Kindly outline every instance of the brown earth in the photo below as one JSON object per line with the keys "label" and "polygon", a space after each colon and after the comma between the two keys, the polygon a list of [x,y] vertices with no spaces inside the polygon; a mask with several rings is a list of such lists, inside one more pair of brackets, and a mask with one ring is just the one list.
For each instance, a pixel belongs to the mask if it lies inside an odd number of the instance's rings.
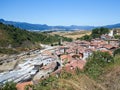
{"label": "brown earth", "polygon": [[[93,80],[89,78],[85,75],[82,75],[78,77],[76,76],[72,79],[68,80],[64,80],[66,79],[60,81],[61,83],[61,87],[63,87],[64,86],[63,90],[70,90],[68,88],[68,87],[72,90],[106,90],[105,87],[104,87]],[[65,88],[66,88],[67,89],[65,89]]]}

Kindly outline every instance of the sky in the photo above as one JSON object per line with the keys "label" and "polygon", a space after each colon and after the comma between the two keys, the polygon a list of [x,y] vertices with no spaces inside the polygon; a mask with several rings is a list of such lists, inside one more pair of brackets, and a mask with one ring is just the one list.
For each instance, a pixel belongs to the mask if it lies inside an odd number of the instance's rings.
{"label": "sky", "polygon": [[55,25],[66,25],[64,26],[73,25],[82,25],[97,26],[108,25],[113,24],[120,23],[120,0],[0,0],[0,18],[2,18],[9,21],[15,21],[26,22],[36,24],[45,24],[54,26]]}

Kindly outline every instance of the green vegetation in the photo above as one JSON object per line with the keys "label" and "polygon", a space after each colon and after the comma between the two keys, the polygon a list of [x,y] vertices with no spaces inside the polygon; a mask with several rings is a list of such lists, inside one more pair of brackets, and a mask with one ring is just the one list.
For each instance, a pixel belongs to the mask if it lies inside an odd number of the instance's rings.
{"label": "green vegetation", "polygon": [[92,39],[97,38],[101,38],[99,37],[103,34],[108,34],[109,33],[109,29],[108,28],[100,27],[102,28],[97,28],[93,29],[91,35],[84,35],[83,37],[79,38],[76,39],[79,40],[85,40],[90,41]]}
{"label": "green vegetation", "polygon": [[39,42],[40,43],[47,44],[51,44],[55,42],[57,42],[62,38],[63,41],[72,41],[72,39],[64,37],[57,35],[51,35],[44,33],[40,32],[42,33],[38,32],[40,33],[36,32],[32,32],[25,30],[19,29],[21,28],[16,28],[12,25],[5,25],[1,23],[0,24],[0,48],[21,48],[20,50],[30,49],[35,48],[40,48]]}
{"label": "green vegetation", "polygon": [[114,56],[117,55],[119,55],[120,53],[120,48],[116,49],[114,52]]}
{"label": "green vegetation", "polygon": [[120,35],[114,35],[115,40],[116,39],[120,39]]}
{"label": "green vegetation", "polygon": [[92,30],[92,35],[91,33],[92,38],[101,38],[99,37],[103,34],[108,34],[109,33],[109,29],[108,28],[104,28],[103,27],[99,28],[96,28]]}
{"label": "green vegetation", "polygon": [[85,73],[89,76],[94,79],[96,79],[104,72],[104,68],[109,65],[109,64],[114,62],[114,60],[112,56],[107,52],[103,52],[97,51],[98,52],[93,52],[93,53],[88,59],[88,61],[85,67]]}
{"label": "green vegetation", "polygon": [[114,56],[114,62],[113,66],[120,66],[120,53]]}
{"label": "green vegetation", "polygon": [[16,83],[12,82],[6,82],[5,85],[4,84],[1,88],[0,86],[0,90],[17,90],[16,85]]}
{"label": "green vegetation", "polygon": [[51,38],[51,42],[48,37],[48,40],[43,43],[46,43],[47,45],[47,42],[51,44],[52,46],[57,45],[61,45],[60,39],[61,40],[62,38],[62,41],[66,41],[71,42],[72,40],[73,39],[69,38],[57,35],[56,33],[53,37],[53,35],[50,35],[52,39]]}
{"label": "green vegetation", "polygon": [[[95,83],[95,82],[90,79],[84,74],[82,72],[80,75],[80,71],[77,69],[76,71],[77,73],[72,74],[65,71],[61,72],[61,73],[58,77],[52,76],[51,76],[48,78],[40,81],[39,84],[31,86],[31,85],[26,86],[26,90],[29,90],[27,89],[32,88],[32,90],[102,90],[101,87],[100,87],[96,84]],[[85,86],[86,88],[86,89],[84,88]]]}
{"label": "green vegetation", "polygon": [[89,41],[93,38],[89,35],[85,35],[80,38],[77,38],[77,40],[84,40]]}
{"label": "green vegetation", "polygon": [[7,54],[15,54],[16,52],[16,54],[20,52],[17,51],[12,49],[0,48],[0,53]]}
{"label": "green vegetation", "polygon": [[51,76],[47,78],[40,81],[39,84],[35,85],[27,85],[25,88],[25,90],[29,90],[29,88],[32,88],[34,90],[57,90],[57,89],[61,90],[60,81],[62,79],[68,79],[72,78],[73,75],[70,73],[66,72],[62,72],[58,77],[60,78],[54,77],[56,76]]}
{"label": "green vegetation", "polygon": [[41,82],[37,85],[36,85],[35,89],[38,90],[51,90],[51,88],[56,88],[57,87],[57,83],[55,82],[58,82],[57,78],[53,76],[50,76],[50,77],[44,80],[40,81]]}

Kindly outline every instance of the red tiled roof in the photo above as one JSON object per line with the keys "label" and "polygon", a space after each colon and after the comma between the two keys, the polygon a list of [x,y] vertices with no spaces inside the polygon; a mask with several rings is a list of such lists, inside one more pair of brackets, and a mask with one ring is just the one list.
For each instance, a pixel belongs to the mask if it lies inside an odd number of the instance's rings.
{"label": "red tiled roof", "polygon": [[114,47],[115,47],[115,46],[108,44],[107,44],[103,46],[105,48],[110,49]]}
{"label": "red tiled roof", "polygon": [[72,60],[70,63],[73,68],[79,67],[77,68],[82,69],[83,69],[84,66],[86,62],[82,60]]}
{"label": "red tiled roof", "polygon": [[42,53],[45,54],[51,55],[52,53],[49,51],[47,50]]}
{"label": "red tiled roof", "polygon": [[[33,85],[33,82],[31,81],[29,82],[18,83],[16,86],[17,90],[25,90],[25,86],[28,85]],[[31,90],[33,89],[28,89]]]}
{"label": "red tiled roof", "polygon": [[71,60],[69,64],[68,62],[65,66],[65,70],[68,71],[74,71],[76,67],[77,68],[78,68],[82,70],[84,67],[86,63],[85,59],[84,61],[82,60]]}
{"label": "red tiled roof", "polygon": [[60,57],[62,61],[67,60],[68,61],[72,60],[72,57],[69,55],[61,55],[61,57]]}
{"label": "red tiled roof", "polygon": [[107,52],[112,55],[112,51],[108,50],[99,50],[102,52]]}

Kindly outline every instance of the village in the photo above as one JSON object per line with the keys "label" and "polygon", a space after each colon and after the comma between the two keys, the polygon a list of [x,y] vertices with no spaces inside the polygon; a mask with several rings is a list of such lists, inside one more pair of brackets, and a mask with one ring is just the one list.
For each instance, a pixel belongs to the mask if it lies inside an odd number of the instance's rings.
{"label": "village", "polygon": [[103,35],[102,34],[101,38],[97,38],[90,41],[91,42],[87,41],[82,41],[78,40],[71,42],[64,42],[62,47],[61,45],[56,51],[55,51],[58,56],[62,62],[62,66],[63,64],[64,66],[66,70],[66,71],[70,71],[75,70],[76,67],[80,68],[78,69],[83,69],[85,65],[85,64],[87,61],[87,59],[94,51],[109,52],[109,54],[113,55],[113,51],[118,48],[119,48],[119,41],[118,39],[114,39],[113,37],[113,33],[111,31],[109,34]]}
{"label": "village", "polygon": [[[37,50],[29,52],[29,54],[21,53],[23,54],[18,55],[17,59],[13,58],[12,61],[6,62],[7,63],[8,63],[19,60],[19,62],[16,66],[15,68],[9,69],[5,71],[0,73],[0,83],[1,85],[5,83],[11,81],[15,81],[13,82],[18,83],[16,87],[19,89],[17,90],[22,90],[21,87],[22,85],[22,89],[25,85],[29,84],[33,84],[38,83],[41,78],[46,78],[50,76],[48,75],[56,75],[60,73],[63,68],[64,68],[65,71],[70,72],[74,72],[76,68],[79,68],[81,70],[83,69],[87,61],[87,59],[94,51],[109,52],[109,54],[113,55],[114,50],[118,48],[119,48],[120,43],[119,40],[114,38],[113,34],[114,34],[112,29],[109,34],[107,34],[101,35],[101,38],[97,38],[90,40],[92,41],[79,40],[75,40],[71,42],[66,42],[65,40],[63,43],[62,41],[60,46],[53,46],[43,45],[41,46],[45,48],[42,50]],[[119,32],[116,33],[119,34]]]}

